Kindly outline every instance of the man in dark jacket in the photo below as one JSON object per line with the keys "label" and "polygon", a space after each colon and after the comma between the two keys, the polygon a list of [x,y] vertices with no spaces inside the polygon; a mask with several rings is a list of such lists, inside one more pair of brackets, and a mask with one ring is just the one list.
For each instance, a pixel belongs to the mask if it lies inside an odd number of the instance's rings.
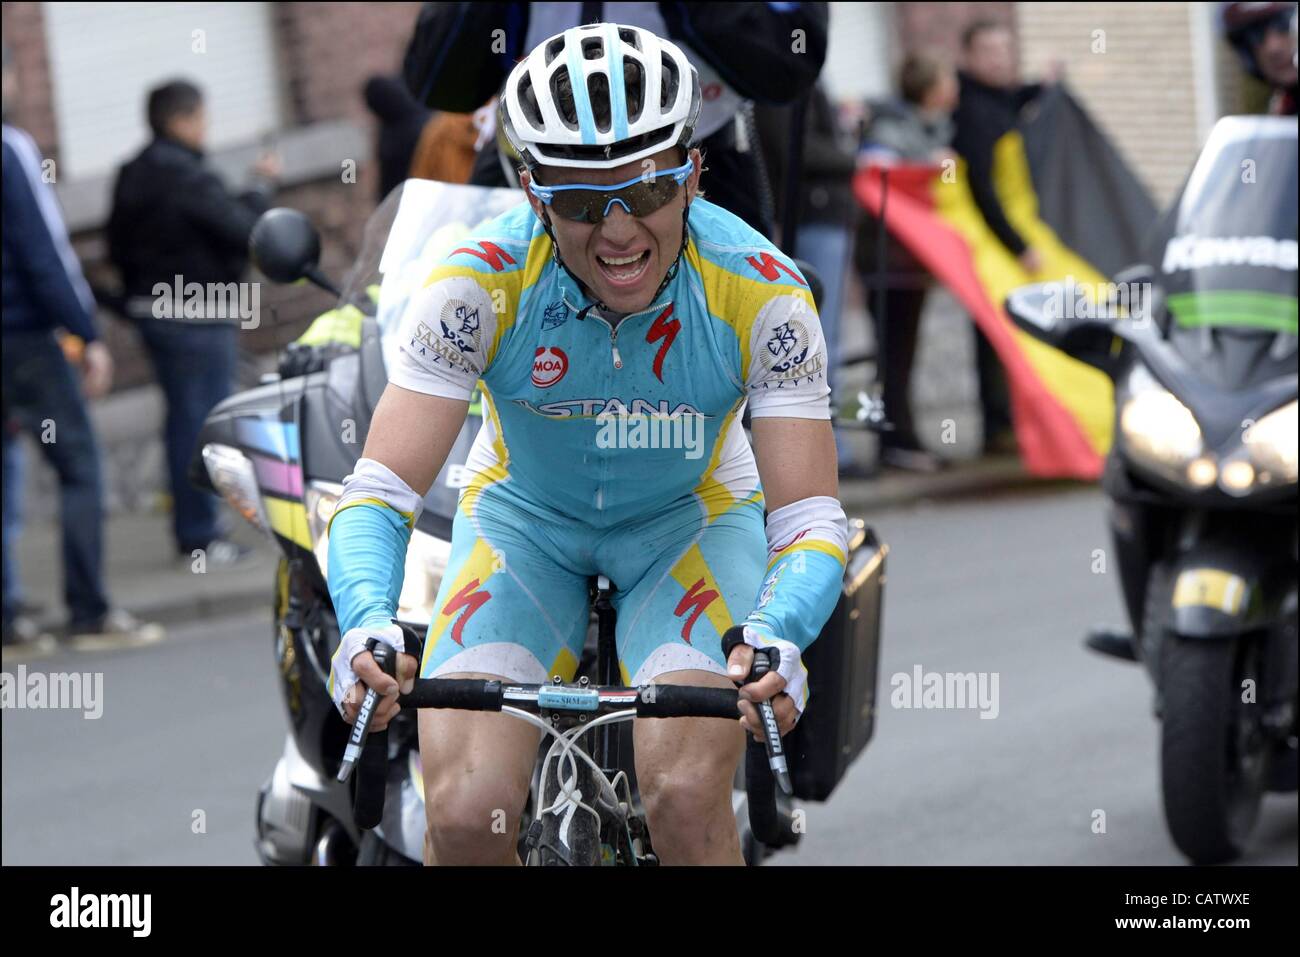
{"label": "man in dark jacket", "polygon": [[[602,21],[639,26],[680,45],[700,74],[702,101],[696,132],[706,159],[701,184],[708,199],[736,214],[767,236],[773,231],[771,200],[761,159],[755,148],[751,102],[791,103],[811,89],[824,63],[828,34],[828,3],[560,3],[434,2],[424,4],[404,64],[406,80],[414,95],[431,108],[470,113],[496,94],[516,61],[546,38],[576,25]],[[470,182],[481,185],[508,185],[495,150],[488,147],[481,151]]]}
{"label": "man in dark jacket", "polygon": [[[57,475],[60,499],[64,599],[68,614],[65,630],[69,638],[80,641],[135,639],[150,641],[161,637],[160,627],[142,623],[123,610],[110,608],[102,572],[103,510],[99,451],[82,392],[90,399],[108,392],[113,366],[94,321],[94,300],[72,248],[37,145],[28,134],[5,121],[3,125],[3,273],[1,405],[6,423],[12,419],[37,442],[38,448]],[[3,642],[6,646],[38,635],[33,623],[21,615],[12,590],[6,586],[3,613]],[[4,58],[4,111],[7,119],[16,84],[7,49]],[[11,570],[10,539],[5,536],[5,569]],[[66,350],[55,336],[64,331]]]}
{"label": "man in dark jacket", "polygon": [[[998,140],[1017,125],[1021,110],[1042,92],[1042,84],[1022,85],[1019,78],[1012,32],[1006,24],[982,20],[968,26],[962,36],[963,68],[959,73],[960,93],[954,120],[953,148],[966,162],[972,198],[990,229],[1031,276],[1043,266],[1040,252],[1025,242],[1008,220],[994,187],[994,147]],[[1014,447],[1009,395],[1005,374],[991,345],[977,332],[977,366],[984,423],[985,452],[1008,451]]]}
{"label": "man in dark jacket", "polygon": [[259,185],[243,196],[234,198],[204,162],[207,117],[200,91],[187,81],[174,81],[154,89],[148,97],[148,119],[155,139],[119,171],[108,228],[109,256],[122,275],[127,316],[137,322],[167,400],[166,449],[174,512],[173,527],[177,551],[186,559],[202,548],[207,566],[227,564],[246,552],[221,536],[218,499],[191,486],[187,477],[188,463],[207,412],[233,390],[237,362],[236,325],[212,306],[215,293],[200,304],[176,301],[174,292],[200,284],[203,290],[232,289],[247,265],[248,236],[259,214],[266,209],[279,160],[264,155],[253,169]]}

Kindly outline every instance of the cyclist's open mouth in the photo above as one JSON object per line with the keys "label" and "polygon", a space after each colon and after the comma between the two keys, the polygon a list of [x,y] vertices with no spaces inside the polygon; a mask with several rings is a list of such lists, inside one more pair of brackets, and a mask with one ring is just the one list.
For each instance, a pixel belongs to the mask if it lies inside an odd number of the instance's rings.
{"label": "cyclist's open mouth", "polygon": [[632,253],[615,256],[596,255],[595,259],[604,279],[616,289],[626,289],[636,285],[646,272],[651,258],[650,249],[638,253]]}

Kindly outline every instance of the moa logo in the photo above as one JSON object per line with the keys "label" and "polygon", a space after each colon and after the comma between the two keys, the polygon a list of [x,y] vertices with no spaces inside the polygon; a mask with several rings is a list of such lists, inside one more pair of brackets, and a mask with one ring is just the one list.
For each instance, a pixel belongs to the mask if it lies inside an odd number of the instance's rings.
{"label": "moa logo", "polygon": [[563,350],[556,346],[538,347],[535,354],[531,380],[534,385],[539,388],[547,388],[559,382],[567,372],[569,365],[568,357]]}

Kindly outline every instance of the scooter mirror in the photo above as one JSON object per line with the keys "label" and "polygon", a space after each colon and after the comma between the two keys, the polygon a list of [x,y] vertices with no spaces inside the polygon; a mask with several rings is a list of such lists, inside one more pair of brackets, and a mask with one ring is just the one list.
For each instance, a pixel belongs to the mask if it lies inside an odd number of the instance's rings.
{"label": "scooter mirror", "polygon": [[251,231],[249,245],[251,259],[258,269],[276,283],[293,283],[305,278],[314,282],[332,292],[336,292],[320,274],[318,268],[321,244],[318,232],[306,215],[297,210],[282,207],[269,210],[260,217]]}

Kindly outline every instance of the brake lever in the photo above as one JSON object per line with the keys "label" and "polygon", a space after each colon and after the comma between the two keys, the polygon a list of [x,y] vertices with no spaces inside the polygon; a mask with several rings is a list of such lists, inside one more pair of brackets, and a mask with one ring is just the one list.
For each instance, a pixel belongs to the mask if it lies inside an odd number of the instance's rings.
{"label": "brake lever", "polygon": [[[767,699],[758,703],[758,709],[763,725],[765,742],[769,764],[783,793],[790,795],[793,791],[782,740],[771,699]],[[779,650],[775,648],[763,649],[756,649],[751,674],[752,680],[758,680],[770,671],[775,670],[779,667]]]}
{"label": "brake lever", "polygon": [[[757,703],[757,707],[763,727],[765,747],[769,765],[783,793],[793,795],[793,789],[781,735],[770,698]],[[758,680],[770,671],[778,670],[780,662],[780,651],[775,648],[754,648],[754,657],[749,676],[738,682],[738,686]],[[732,649],[739,644],[743,644],[743,626],[732,626],[723,637],[724,658],[729,658]]]}
{"label": "brake lever", "polygon": [[[363,751],[370,732],[370,725],[379,701],[380,696],[374,687],[369,687],[364,697],[338,772],[336,780],[345,783],[351,775]],[[396,657],[391,646],[372,638],[367,641],[366,649],[371,652],[380,669],[391,676],[395,677]]]}

